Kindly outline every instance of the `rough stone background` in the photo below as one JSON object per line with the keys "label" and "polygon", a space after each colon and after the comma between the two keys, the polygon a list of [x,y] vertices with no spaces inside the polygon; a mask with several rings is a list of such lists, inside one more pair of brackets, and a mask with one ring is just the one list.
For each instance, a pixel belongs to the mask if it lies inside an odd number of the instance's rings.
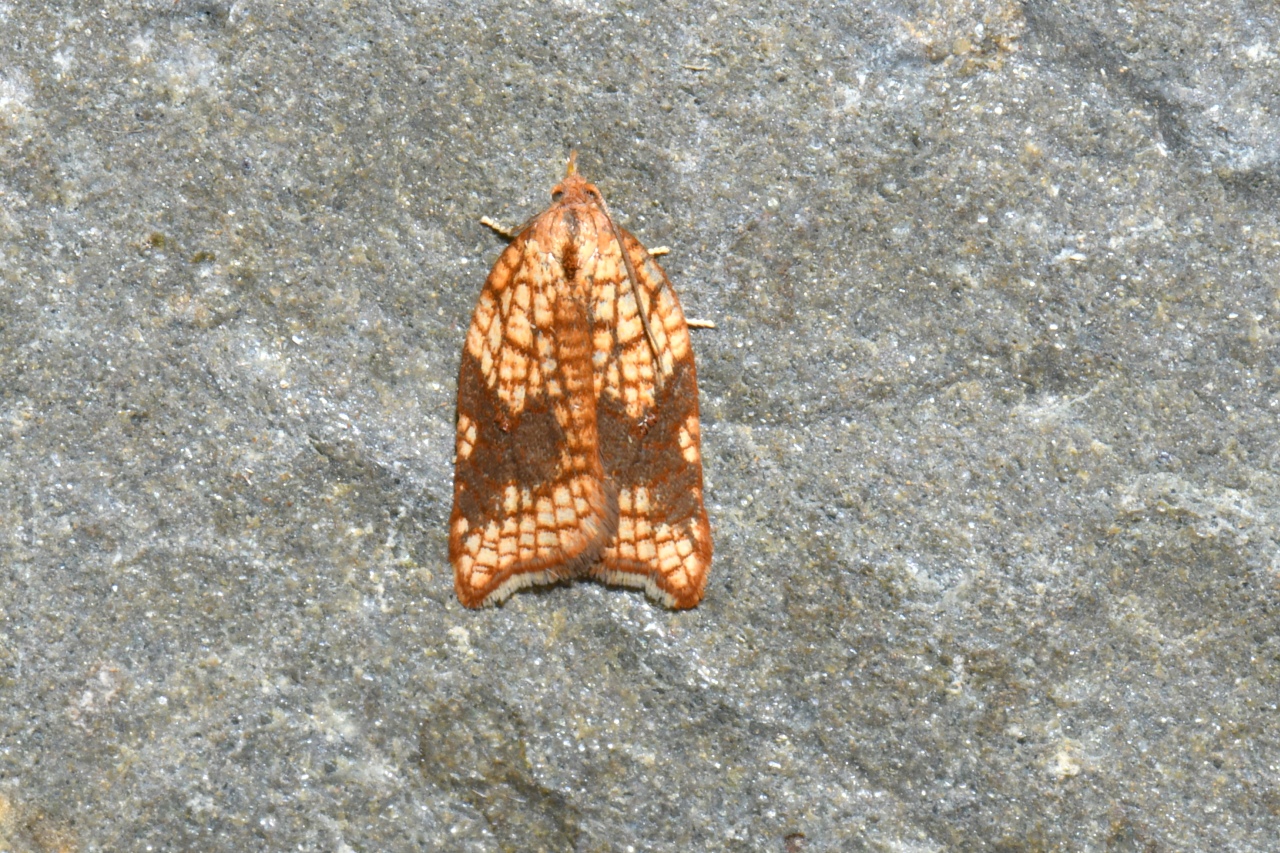
{"label": "rough stone background", "polygon": [[[4,851],[1274,850],[1280,847],[1280,86],[1280,16],[1272,2],[713,2],[241,2],[9,3],[0,6],[0,843]],[[580,584],[516,596],[502,609],[470,613],[455,603],[446,557],[456,360],[483,277],[503,246],[478,218],[518,223],[544,207],[572,146],[626,228],[673,251],[665,263],[689,313],[719,323],[696,337],[716,560],[706,602],[693,613],[666,613],[636,593]]]}

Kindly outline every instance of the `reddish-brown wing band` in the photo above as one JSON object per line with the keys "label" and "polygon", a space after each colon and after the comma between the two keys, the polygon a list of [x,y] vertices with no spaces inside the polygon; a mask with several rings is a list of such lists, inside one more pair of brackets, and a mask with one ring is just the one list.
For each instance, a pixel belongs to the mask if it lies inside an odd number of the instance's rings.
{"label": "reddish-brown wing band", "polygon": [[613,223],[600,192],[577,174],[572,158],[566,179],[553,190],[554,203],[521,231],[495,264],[483,288],[464,347],[459,378],[454,502],[449,537],[457,597],[468,608],[498,603],[521,587],[583,576],[645,589],[649,596],[672,608],[690,608],[702,599],[712,554],[710,529],[703,503],[696,373],[687,325],[677,298],[664,272],[636,239]]}

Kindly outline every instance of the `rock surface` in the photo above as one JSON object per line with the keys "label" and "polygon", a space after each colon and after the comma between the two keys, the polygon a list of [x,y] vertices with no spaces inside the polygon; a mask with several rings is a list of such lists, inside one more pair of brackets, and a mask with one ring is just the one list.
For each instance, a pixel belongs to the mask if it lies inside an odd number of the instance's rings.
{"label": "rock surface", "polygon": [[[239,3],[149,0],[111,5],[0,3],[0,848],[42,850],[1272,850],[1280,848],[1280,91],[1280,19],[1271,3],[896,2],[887,4]],[[695,334],[716,558],[706,602],[692,613],[663,612],[637,593],[581,584],[517,595],[500,609],[471,613],[455,602],[445,553],[457,356],[479,288],[502,243],[478,219],[519,223],[543,207],[572,147],[624,226],[657,246],[689,314],[718,324]]]}

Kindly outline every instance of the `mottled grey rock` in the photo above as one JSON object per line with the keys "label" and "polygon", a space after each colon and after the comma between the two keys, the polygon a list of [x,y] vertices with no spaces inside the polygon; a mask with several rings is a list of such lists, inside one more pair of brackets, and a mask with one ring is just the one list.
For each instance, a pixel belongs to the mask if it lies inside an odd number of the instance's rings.
{"label": "mottled grey rock", "polygon": [[[1272,850],[1280,848],[1280,356],[1280,17],[1271,3],[896,2],[887,4],[233,3],[145,0],[129,4],[0,4],[0,849],[19,851],[244,850]],[[457,356],[481,282],[503,245],[478,219],[519,223],[543,207],[572,147],[622,224],[648,244],[672,247],[665,264],[689,314],[718,324],[694,335],[702,390],[707,493],[718,548],[705,603],[688,614],[657,609],[640,594],[585,583],[520,594],[495,611],[458,606],[445,553]]]}

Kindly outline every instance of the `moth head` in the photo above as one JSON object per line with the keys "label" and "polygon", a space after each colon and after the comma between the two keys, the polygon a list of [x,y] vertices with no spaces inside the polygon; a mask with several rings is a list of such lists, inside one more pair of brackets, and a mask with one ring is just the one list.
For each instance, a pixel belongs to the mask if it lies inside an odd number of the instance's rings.
{"label": "moth head", "polygon": [[567,165],[565,178],[552,189],[553,200],[561,204],[576,204],[583,203],[589,200],[599,203],[602,199],[598,189],[583,178],[578,172],[576,162],[577,155],[576,151],[571,151]]}

